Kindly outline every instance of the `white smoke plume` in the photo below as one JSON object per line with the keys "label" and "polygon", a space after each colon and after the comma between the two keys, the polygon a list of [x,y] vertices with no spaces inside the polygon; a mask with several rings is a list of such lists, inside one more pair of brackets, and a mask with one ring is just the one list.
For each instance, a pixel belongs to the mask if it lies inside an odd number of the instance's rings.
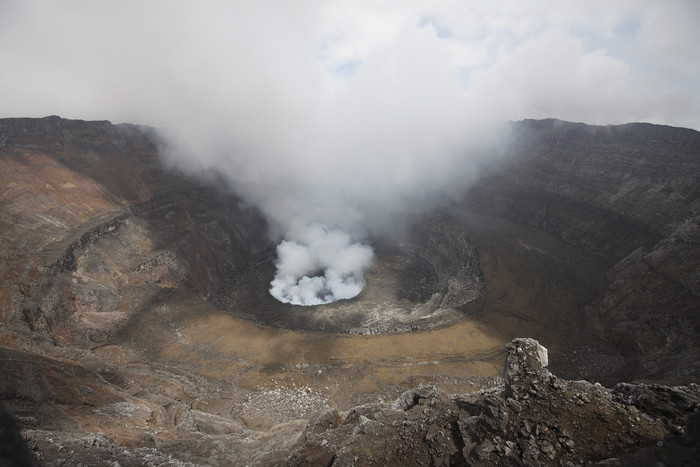
{"label": "white smoke plume", "polygon": [[[350,295],[336,290],[330,296],[331,284],[362,286],[368,251],[351,246],[367,238],[367,232],[392,232],[400,217],[434,207],[443,197],[459,197],[493,162],[493,144],[503,138],[495,122],[528,118],[556,118],[602,124],[642,121],[700,127],[697,48],[699,3],[693,0],[593,2],[384,1],[305,0],[209,1],[168,0],[101,2],[82,0],[0,0],[0,43],[12,45],[0,48],[0,112],[4,117],[59,115],[66,117],[140,123],[167,129],[169,148],[162,153],[169,164],[194,173],[217,171],[246,202],[258,206],[269,220],[271,238],[281,243],[274,293],[291,302]],[[340,230],[351,239],[334,253],[343,258],[347,249],[366,260],[342,268],[314,249],[332,242]],[[311,241],[316,234],[331,238]],[[306,253],[295,256],[295,245]]]}
{"label": "white smoke plume", "polygon": [[278,260],[276,264],[277,270],[275,277],[271,284],[270,293],[280,301],[297,305],[318,305],[355,297],[361,292],[365,284],[364,273],[372,263],[373,251],[368,245],[352,242],[348,234],[339,230],[334,230],[319,224],[314,224],[303,230],[297,240],[284,240],[277,247]]}

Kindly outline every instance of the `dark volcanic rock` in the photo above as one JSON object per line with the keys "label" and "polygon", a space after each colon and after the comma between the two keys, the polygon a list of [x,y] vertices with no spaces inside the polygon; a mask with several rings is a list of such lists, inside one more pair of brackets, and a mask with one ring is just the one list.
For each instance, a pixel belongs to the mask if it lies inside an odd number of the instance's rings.
{"label": "dark volcanic rock", "polygon": [[688,419],[700,410],[700,389],[697,384],[693,383],[687,386],[670,386],[620,383],[614,387],[614,393],[616,400],[628,405],[632,405],[645,412],[664,419],[670,425],[681,431],[680,427],[688,424]]}
{"label": "dark volcanic rock", "polygon": [[[675,417],[673,422],[659,416],[661,410],[664,414],[691,413],[696,408],[700,391],[696,385],[672,388],[656,386],[651,391],[664,402],[646,396],[647,404],[640,403],[640,390],[620,387],[612,390],[583,381],[563,381],[546,370],[547,350],[533,339],[516,339],[508,345],[504,372],[505,386],[497,390],[449,397],[429,385],[408,391],[391,404],[370,404],[353,408],[338,425],[332,411],[323,411],[312,420],[333,420],[328,423],[311,422],[298,442],[298,446],[287,461],[288,465],[572,465],[601,461],[622,455],[624,459],[635,458],[637,451],[657,442],[663,441],[676,422],[683,435],[690,419]],[[685,456],[689,446],[683,450],[682,440],[674,438],[674,456]]]}

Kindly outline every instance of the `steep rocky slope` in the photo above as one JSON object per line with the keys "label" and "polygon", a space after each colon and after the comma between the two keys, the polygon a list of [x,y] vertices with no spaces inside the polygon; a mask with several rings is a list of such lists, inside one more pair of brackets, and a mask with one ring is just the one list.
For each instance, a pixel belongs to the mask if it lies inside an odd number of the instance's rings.
{"label": "steep rocky slope", "polygon": [[645,124],[632,124],[609,127],[600,127],[546,120],[521,122],[515,125],[516,156],[512,164],[496,172],[470,193],[467,201],[476,209],[548,232],[602,260],[604,267],[596,297],[581,306],[575,331],[583,333],[585,339],[602,339],[624,358],[628,368],[617,377],[660,379],[673,377],[679,380],[698,377],[700,314],[700,270],[698,263],[700,232],[700,139],[696,131]]}
{"label": "steep rocky slope", "polygon": [[[506,344],[519,335],[533,336],[549,348],[550,366],[560,377],[598,381],[609,386],[621,381],[673,384],[698,382],[698,365],[700,136],[696,131],[642,124],[602,128],[556,121],[526,121],[513,124],[512,156],[490,171],[461,201],[417,218],[403,236],[373,238],[378,258],[362,294],[353,300],[303,309],[274,301],[266,291],[274,270],[274,243],[266,236],[266,222],[256,209],[245,204],[214,173],[192,177],[168,168],[158,156],[159,137],[152,128],[50,118],[0,120],[0,345],[0,400],[13,411],[47,466],[63,461],[96,463],[113,456],[123,465],[146,463],[244,464],[331,459],[339,465],[366,454],[355,450],[370,432],[397,449],[385,455],[398,462],[408,442],[424,447],[415,462],[546,462],[598,460],[661,438],[675,429],[677,445],[696,433],[684,418],[657,411],[669,400],[688,400],[683,411],[692,412],[695,387],[676,389],[634,385],[609,390],[583,383],[563,382],[537,369],[536,395],[511,407],[513,384],[506,370],[506,388],[501,377]],[[582,451],[580,428],[570,427],[554,436],[552,426],[566,424],[534,400],[571,408],[567,416],[597,430],[603,419],[620,429]],[[624,406],[645,403],[642,427]],[[440,408],[427,424],[424,403],[433,399]],[[380,401],[416,397],[405,410]],[[524,421],[545,433],[525,436],[519,430]],[[604,402],[599,413],[575,393]],[[313,415],[329,422],[322,429],[305,421]],[[669,455],[651,446],[645,455]],[[414,428],[390,431],[390,423]]]}

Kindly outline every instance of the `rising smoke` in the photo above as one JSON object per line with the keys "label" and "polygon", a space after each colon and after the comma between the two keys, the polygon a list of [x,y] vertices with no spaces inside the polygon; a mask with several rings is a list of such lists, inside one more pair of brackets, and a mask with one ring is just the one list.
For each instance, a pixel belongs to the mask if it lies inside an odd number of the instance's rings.
{"label": "rising smoke", "polygon": [[274,279],[271,283],[270,293],[280,301],[297,305],[317,305],[357,296],[364,287],[364,273],[371,264],[373,252],[370,246],[352,242],[348,234],[339,230],[333,230],[317,223],[305,229],[298,240],[284,240],[277,247],[277,271]]}
{"label": "rising smoke", "polygon": [[321,66],[320,59],[291,52],[293,62],[287,70],[268,69],[273,63],[255,58],[245,65],[257,71],[267,84],[236,83],[230,91],[243,106],[227,110],[225,127],[197,128],[169,137],[179,148],[171,155],[188,165],[194,161],[191,155],[206,152],[206,162],[227,176],[235,190],[265,213],[271,226],[271,235],[278,238],[276,273],[269,292],[280,301],[298,305],[316,305],[353,297],[361,292],[374,255],[365,235],[391,232],[407,215],[415,215],[433,206],[446,194],[461,193],[477,178],[488,161],[485,148],[493,146],[500,128],[486,108],[472,106],[463,92],[448,51],[432,26],[416,27],[416,22],[398,26],[396,39],[375,49],[352,74],[340,76]]}
{"label": "rising smoke", "polygon": [[[316,305],[353,297],[361,292],[373,258],[372,248],[366,242],[367,234],[391,234],[402,221],[432,207],[445,197],[462,194],[492,161],[494,143],[503,137],[498,119],[485,108],[472,106],[463,92],[449,53],[432,27],[407,24],[399,28],[397,39],[371,52],[352,74],[340,77],[321,67],[318,59],[297,61],[286,73],[268,69],[270,62],[253,60],[245,65],[258,71],[266,84],[235,85],[225,92],[233,94],[240,107],[227,108],[223,122],[208,121],[210,126],[198,125],[181,132],[182,125],[168,125],[178,129],[167,138],[177,146],[169,152],[169,159],[194,170],[208,166],[225,175],[234,189],[250,203],[259,207],[268,219],[272,237],[278,239],[276,273],[269,292],[280,301],[297,305]],[[192,154],[206,154],[202,160]]]}
{"label": "rising smoke", "polygon": [[[270,292],[282,301],[304,304],[349,297],[361,289],[372,257],[367,234],[391,233],[401,219],[435,206],[444,197],[460,196],[493,161],[494,143],[503,140],[499,121],[550,117],[595,123],[619,123],[637,120],[697,124],[695,56],[698,30],[688,9],[698,2],[672,2],[640,8],[635,1],[611,7],[612,2],[545,2],[521,8],[518,3],[481,2],[207,1],[96,2],[75,0],[59,2],[29,0],[0,2],[0,39],[13,47],[0,47],[0,99],[5,116],[58,114],[62,116],[142,123],[167,129],[166,160],[172,165],[195,173],[216,170],[246,202],[258,206],[269,220],[271,237],[279,242],[277,268]],[[608,38],[619,38],[615,55],[604,48]],[[657,81],[648,65],[655,60],[662,64]],[[634,59],[655,54],[649,63],[634,66]],[[678,73],[674,86],[655,85]],[[637,55],[619,56],[628,47],[639,47]],[[679,37],[686,53],[675,55]]]}

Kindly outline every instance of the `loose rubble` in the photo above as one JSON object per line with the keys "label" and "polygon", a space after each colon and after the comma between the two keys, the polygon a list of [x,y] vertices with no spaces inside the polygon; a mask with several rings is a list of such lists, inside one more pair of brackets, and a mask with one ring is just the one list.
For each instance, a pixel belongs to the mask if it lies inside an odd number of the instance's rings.
{"label": "loose rubble", "polygon": [[194,467],[195,464],[178,460],[154,448],[140,447],[142,448],[129,449],[115,444],[102,433],[96,433],[77,439],[68,438],[64,439],[57,433],[38,430],[31,430],[24,433],[29,445],[34,451],[41,464],[46,467],[67,465],[80,466],[102,465],[111,467],[152,466]]}
{"label": "loose rubble", "polygon": [[270,420],[275,420],[278,424],[302,418],[306,419],[317,410],[328,406],[329,402],[323,394],[304,385],[303,387],[275,387],[254,392],[249,395],[248,400],[242,405],[239,415],[250,428],[266,428]]}

